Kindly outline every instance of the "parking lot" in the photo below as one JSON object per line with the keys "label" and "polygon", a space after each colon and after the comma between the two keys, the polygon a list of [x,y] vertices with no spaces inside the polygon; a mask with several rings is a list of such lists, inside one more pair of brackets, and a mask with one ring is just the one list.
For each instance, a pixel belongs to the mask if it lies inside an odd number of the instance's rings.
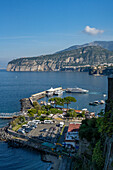
{"label": "parking lot", "polygon": [[52,124],[38,124],[36,129],[34,129],[28,133],[28,135],[35,138],[36,139],[41,139],[41,140],[53,143],[56,143],[60,133],[61,129],[60,127],[56,126],[56,124],[54,123]]}

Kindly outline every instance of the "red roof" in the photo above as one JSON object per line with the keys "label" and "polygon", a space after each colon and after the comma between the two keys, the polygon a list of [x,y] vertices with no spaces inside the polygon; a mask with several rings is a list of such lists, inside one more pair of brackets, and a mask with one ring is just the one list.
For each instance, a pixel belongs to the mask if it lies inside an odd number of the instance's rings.
{"label": "red roof", "polygon": [[77,131],[79,130],[80,126],[80,124],[69,124],[68,131],[68,132]]}
{"label": "red roof", "polygon": [[80,110],[75,110],[76,113],[82,113],[82,111]]}

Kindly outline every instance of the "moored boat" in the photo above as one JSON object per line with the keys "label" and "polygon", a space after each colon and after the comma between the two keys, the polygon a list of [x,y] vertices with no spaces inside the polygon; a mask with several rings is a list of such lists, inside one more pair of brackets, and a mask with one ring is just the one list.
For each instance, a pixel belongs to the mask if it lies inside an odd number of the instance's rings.
{"label": "moored boat", "polygon": [[90,102],[89,105],[96,106],[98,105],[98,103],[92,102]]}
{"label": "moored boat", "polygon": [[98,106],[100,104],[104,104],[106,102],[103,100],[98,101],[90,102],[89,105]]}
{"label": "moored boat", "polygon": [[46,93],[47,97],[53,96],[54,89],[51,87],[51,89],[47,90],[46,89]]}
{"label": "moored boat", "polygon": [[100,100],[100,104],[105,104],[105,101],[104,100]]}
{"label": "moored boat", "polygon": [[62,95],[63,94],[63,90],[58,90],[54,92],[54,95]]}

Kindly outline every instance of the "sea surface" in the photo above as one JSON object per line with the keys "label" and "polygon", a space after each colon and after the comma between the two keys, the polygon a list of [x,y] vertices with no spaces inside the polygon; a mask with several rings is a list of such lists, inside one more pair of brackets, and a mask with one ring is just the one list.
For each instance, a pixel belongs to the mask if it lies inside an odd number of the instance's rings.
{"label": "sea surface", "polygon": [[[87,74],[89,73],[75,72],[14,72],[0,71],[0,113],[9,113],[18,112],[20,109],[20,104],[19,100],[22,98],[26,98],[31,96],[33,94],[43,91],[52,87],[54,88],[62,86],[65,89],[71,87],[78,87],[83,88],[89,90],[89,94],[74,94],[64,93],[62,97],[68,96],[70,95],[76,98],[77,102],[75,103],[70,104],[69,108],[81,109],[86,108],[90,111],[92,112],[99,113],[101,109],[104,109],[105,105],[94,106],[90,106],[88,102],[92,102],[96,100],[106,100],[108,96],[104,97],[103,95],[106,94],[107,96],[108,81],[106,76],[101,76],[97,77],[89,75]],[[25,170],[30,169],[37,169],[44,170],[48,168],[49,164],[42,162],[41,159],[40,154],[31,150],[24,149],[18,148],[20,149],[8,147],[7,143],[1,142],[0,143],[0,170],[15,169],[21,169]],[[8,123],[8,120],[0,120],[0,127],[2,127]],[[47,101],[49,99],[45,98],[43,100]]]}

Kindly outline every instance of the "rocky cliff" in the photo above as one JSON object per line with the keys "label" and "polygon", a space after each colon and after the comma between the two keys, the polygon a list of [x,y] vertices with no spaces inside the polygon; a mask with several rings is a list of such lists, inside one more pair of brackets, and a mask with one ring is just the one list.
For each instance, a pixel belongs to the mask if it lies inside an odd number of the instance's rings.
{"label": "rocky cliff", "polygon": [[29,57],[16,59],[9,62],[7,67],[7,71],[51,71],[60,70],[63,68],[68,67],[72,67],[88,65],[95,65],[105,63],[113,63],[113,52],[107,50],[99,46],[86,46],[88,47],[83,47],[81,48],[69,51],[65,51],[57,53],[50,55],[46,55],[35,57]]}

